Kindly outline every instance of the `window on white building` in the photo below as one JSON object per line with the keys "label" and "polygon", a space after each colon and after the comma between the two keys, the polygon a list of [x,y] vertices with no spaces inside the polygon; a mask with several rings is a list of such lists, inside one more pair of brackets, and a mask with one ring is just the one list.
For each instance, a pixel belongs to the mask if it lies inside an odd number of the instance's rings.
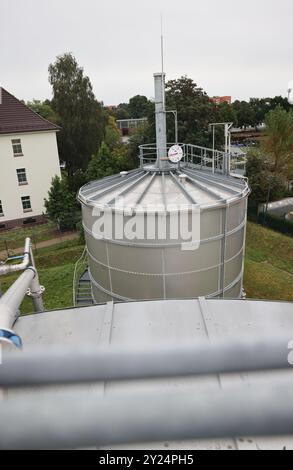
{"label": "window on white building", "polygon": [[12,139],[12,144],[14,157],[24,156],[23,155],[21,141],[21,139]]}
{"label": "window on white building", "polygon": [[0,199],[0,217],[3,217],[4,216],[2,202]]}
{"label": "window on white building", "polygon": [[27,180],[26,171],[25,169],[26,168],[16,169],[18,181],[19,185],[24,185],[28,184]]}
{"label": "window on white building", "polygon": [[25,212],[30,212],[32,211],[31,204],[30,196],[23,196],[25,197],[21,197],[21,199],[24,213]]}

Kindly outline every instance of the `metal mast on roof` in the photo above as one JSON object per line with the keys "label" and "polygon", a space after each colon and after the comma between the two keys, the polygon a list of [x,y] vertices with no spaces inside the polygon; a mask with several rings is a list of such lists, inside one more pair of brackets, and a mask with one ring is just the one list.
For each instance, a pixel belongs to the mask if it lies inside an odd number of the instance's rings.
{"label": "metal mast on roof", "polygon": [[162,69],[160,73],[154,74],[155,90],[155,101],[156,123],[156,136],[157,156],[156,167],[160,170],[166,170],[170,169],[170,165],[168,161],[167,152],[166,129],[166,121],[165,98],[165,84],[164,61],[164,42],[163,38],[162,15],[161,18],[161,63]]}
{"label": "metal mast on roof", "polygon": [[163,108],[165,112],[165,87],[164,78],[165,77],[164,70],[164,45],[163,26],[163,16],[161,12],[161,61],[162,79],[162,90],[163,104]]}
{"label": "metal mast on roof", "polygon": [[173,114],[175,123],[175,144],[178,144],[178,114],[176,109],[174,110],[166,110],[165,101],[165,89],[164,76],[165,78],[164,69],[164,46],[163,25],[163,17],[161,12],[161,54],[162,74],[162,85],[164,89],[163,90],[163,105],[165,114],[169,113]]}

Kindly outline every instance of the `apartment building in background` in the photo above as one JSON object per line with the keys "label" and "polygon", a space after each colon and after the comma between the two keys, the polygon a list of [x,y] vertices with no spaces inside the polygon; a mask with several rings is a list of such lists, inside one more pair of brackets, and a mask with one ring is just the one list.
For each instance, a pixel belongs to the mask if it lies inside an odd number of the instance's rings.
{"label": "apartment building in background", "polygon": [[60,128],[37,114],[3,88],[0,88],[0,230],[4,230],[19,226],[28,225],[45,221],[45,213],[44,200],[48,194],[52,179],[56,175],[60,176],[60,166],[56,135]]}

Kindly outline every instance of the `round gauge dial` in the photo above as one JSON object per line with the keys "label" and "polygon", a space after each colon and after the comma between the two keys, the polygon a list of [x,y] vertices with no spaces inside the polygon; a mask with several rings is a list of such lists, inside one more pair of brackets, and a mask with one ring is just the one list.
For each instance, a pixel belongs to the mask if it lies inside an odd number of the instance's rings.
{"label": "round gauge dial", "polygon": [[173,163],[178,163],[183,157],[183,152],[182,148],[178,145],[173,145],[169,150],[168,154],[169,160]]}

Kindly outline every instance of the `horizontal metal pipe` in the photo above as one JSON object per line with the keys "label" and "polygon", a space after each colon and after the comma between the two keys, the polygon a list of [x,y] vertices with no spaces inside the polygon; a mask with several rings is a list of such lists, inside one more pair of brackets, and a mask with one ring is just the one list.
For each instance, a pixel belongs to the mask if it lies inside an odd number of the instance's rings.
{"label": "horizontal metal pipe", "polygon": [[0,275],[5,275],[11,273],[20,271],[26,269],[29,264],[30,260],[30,248],[31,242],[30,238],[26,238],[25,242],[23,260],[21,263],[17,264],[7,264],[9,265],[3,264],[5,265],[0,266]]}
{"label": "horizontal metal pipe", "polygon": [[150,350],[140,349],[110,348],[64,349],[52,349],[48,350],[32,348],[24,350],[21,356],[15,355],[3,355],[3,363],[0,368],[0,387],[21,387],[25,386],[121,380],[125,380],[218,374],[264,370],[293,369],[288,360],[290,352],[289,345],[290,337],[284,337],[277,339],[268,338],[221,340],[211,342],[206,340],[182,346],[174,344]]}
{"label": "horizontal metal pipe", "polygon": [[18,317],[18,310],[29,287],[35,275],[35,269],[32,267],[26,269],[12,285],[4,294],[0,299],[0,329],[11,329],[15,322]]}
{"label": "horizontal metal pipe", "polygon": [[81,400],[78,392],[67,392],[65,396],[49,399],[46,395],[12,398],[0,403],[0,449],[44,449],[71,448],[87,446],[97,447],[139,442],[150,442],[170,440],[180,441],[193,439],[228,438],[246,436],[264,436],[289,435],[293,433],[293,399],[292,382],[274,387],[232,388],[228,390],[202,390],[197,392],[173,393],[166,396],[166,392],[135,395],[124,394],[100,399],[94,394],[88,394],[86,400]]}

